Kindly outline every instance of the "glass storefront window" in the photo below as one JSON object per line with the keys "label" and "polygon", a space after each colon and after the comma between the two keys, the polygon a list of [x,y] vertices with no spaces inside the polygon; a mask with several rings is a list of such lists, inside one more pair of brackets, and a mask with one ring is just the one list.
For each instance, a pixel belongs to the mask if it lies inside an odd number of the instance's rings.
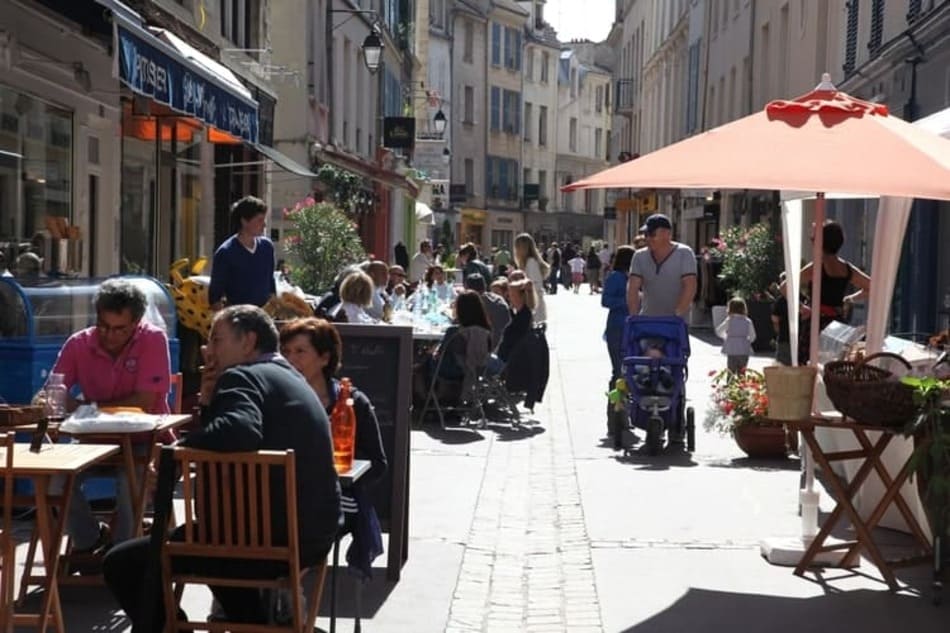
{"label": "glass storefront window", "polygon": [[0,243],[8,262],[13,262],[18,254],[29,247],[31,241],[46,242],[46,232],[54,217],[70,218],[72,205],[72,160],[73,140],[72,113],[29,95],[0,84]]}

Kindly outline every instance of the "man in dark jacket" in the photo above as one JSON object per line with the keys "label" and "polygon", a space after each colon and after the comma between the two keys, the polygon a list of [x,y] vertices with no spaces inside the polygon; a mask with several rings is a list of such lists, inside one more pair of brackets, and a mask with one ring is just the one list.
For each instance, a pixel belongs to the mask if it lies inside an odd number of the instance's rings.
{"label": "man in dark jacket", "polygon": [[[256,306],[229,306],[215,316],[211,331],[201,389],[202,429],[186,437],[180,445],[198,449],[225,452],[294,449],[300,565],[307,568],[325,558],[341,522],[340,490],[333,462],[329,420],[316,395],[300,374],[278,355],[278,333],[271,318]],[[134,625],[143,617],[142,570],[158,561],[150,561],[148,536],[123,543],[109,552],[104,563],[105,581]],[[192,558],[175,562],[188,573],[263,578],[282,575],[273,563],[265,561]],[[228,619],[235,622],[266,623],[268,610],[257,589],[210,587]],[[271,525],[274,534],[286,533],[286,514],[283,479],[271,481]],[[164,612],[159,591],[152,615],[162,619]],[[161,622],[153,629],[161,631]],[[182,538],[177,532],[172,538]]]}

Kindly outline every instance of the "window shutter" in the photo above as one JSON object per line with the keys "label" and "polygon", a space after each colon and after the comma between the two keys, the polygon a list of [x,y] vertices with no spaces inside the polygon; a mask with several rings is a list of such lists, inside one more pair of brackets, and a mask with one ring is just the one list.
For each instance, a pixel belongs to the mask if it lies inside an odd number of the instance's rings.
{"label": "window shutter", "polygon": [[486,191],[486,197],[491,195],[492,188],[494,184],[494,181],[492,167],[493,160],[491,156],[487,156],[485,161],[486,169],[485,173]]}
{"label": "window shutter", "polygon": [[521,130],[521,110],[523,106],[521,100],[521,93],[512,93],[514,109],[514,134],[520,134]]}
{"label": "window shutter", "polygon": [[497,23],[492,23],[492,64],[498,66],[501,62],[501,26]]}
{"label": "window shutter", "polygon": [[508,188],[509,184],[507,160],[499,159],[498,162],[500,165],[500,177],[498,198],[507,199],[508,197]]}
{"label": "window shutter", "polygon": [[522,71],[522,33],[519,31],[515,31],[515,70]]}
{"label": "window shutter", "polygon": [[844,69],[846,75],[850,75],[855,69],[856,63],[859,10],[859,0],[851,0],[845,4],[847,8],[846,33],[846,47]]}
{"label": "window shutter", "polygon": [[491,87],[491,130],[501,130],[501,95],[499,87]]}

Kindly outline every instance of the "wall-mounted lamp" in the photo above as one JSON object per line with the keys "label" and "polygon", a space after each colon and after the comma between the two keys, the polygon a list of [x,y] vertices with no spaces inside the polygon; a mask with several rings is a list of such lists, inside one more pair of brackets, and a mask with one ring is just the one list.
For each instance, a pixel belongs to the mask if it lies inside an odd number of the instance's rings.
{"label": "wall-mounted lamp", "polygon": [[443,163],[446,165],[449,165],[451,160],[451,153],[450,151],[447,147],[443,149],[442,156]]}
{"label": "wall-mounted lamp", "polygon": [[370,73],[375,74],[380,66],[384,45],[378,34],[378,28],[374,26],[370,33],[365,39],[362,45],[362,48],[365,64]]}
{"label": "wall-mounted lamp", "polygon": [[446,117],[441,109],[434,115],[433,121],[435,132],[441,136],[443,135],[446,128],[447,122]]}

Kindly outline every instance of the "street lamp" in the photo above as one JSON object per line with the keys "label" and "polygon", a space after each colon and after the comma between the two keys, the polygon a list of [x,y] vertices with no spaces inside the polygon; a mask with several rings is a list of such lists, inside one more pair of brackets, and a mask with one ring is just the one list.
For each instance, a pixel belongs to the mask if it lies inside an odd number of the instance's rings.
{"label": "street lamp", "polygon": [[447,120],[441,108],[434,116],[433,121],[435,131],[439,136],[443,136],[447,124]]}
{"label": "street lamp", "polygon": [[448,147],[447,147],[443,149],[442,156],[443,162],[445,165],[449,165],[451,161],[451,153]]}
{"label": "street lamp", "polygon": [[373,29],[363,42],[362,47],[365,65],[371,74],[375,74],[380,66],[384,45],[377,33],[375,25]]}

